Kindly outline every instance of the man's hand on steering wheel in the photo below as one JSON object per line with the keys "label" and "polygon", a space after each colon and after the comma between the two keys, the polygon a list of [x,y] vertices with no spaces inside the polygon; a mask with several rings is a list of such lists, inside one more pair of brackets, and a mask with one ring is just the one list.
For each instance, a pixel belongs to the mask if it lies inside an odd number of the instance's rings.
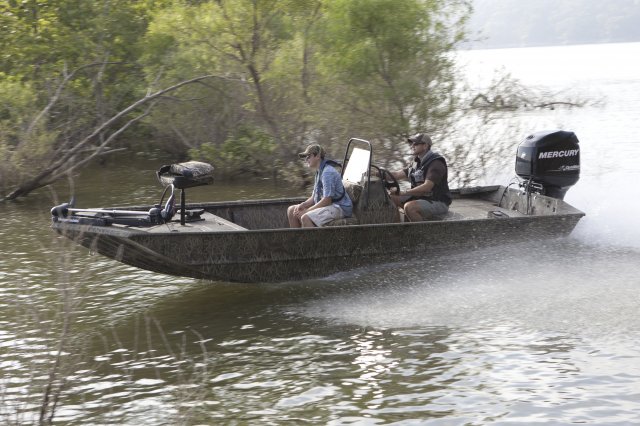
{"label": "man's hand on steering wheel", "polygon": [[398,181],[392,173],[385,169],[380,169],[381,176],[385,187],[391,194],[400,195],[400,187]]}

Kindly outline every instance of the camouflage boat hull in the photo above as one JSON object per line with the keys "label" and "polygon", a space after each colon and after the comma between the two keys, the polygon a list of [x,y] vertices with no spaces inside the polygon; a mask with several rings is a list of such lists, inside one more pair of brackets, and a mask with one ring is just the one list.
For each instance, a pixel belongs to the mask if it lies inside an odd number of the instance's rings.
{"label": "camouflage boat hull", "polygon": [[[562,200],[496,186],[456,190],[449,215],[441,220],[418,222],[352,224],[310,229],[288,229],[285,209],[301,199],[288,199],[189,204],[186,208],[205,210],[200,219],[183,225],[177,221],[146,227],[123,225],[98,226],[55,220],[51,226],[58,233],[100,254],[132,266],[165,274],[228,282],[276,282],[316,278],[364,266],[404,259],[411,256],[426,257],[431,253],[443,253],[536,239],[561,237],[570,234],[584,213],[572,207]],[[147,207],[129,207],[129,209],[144,211]]]}

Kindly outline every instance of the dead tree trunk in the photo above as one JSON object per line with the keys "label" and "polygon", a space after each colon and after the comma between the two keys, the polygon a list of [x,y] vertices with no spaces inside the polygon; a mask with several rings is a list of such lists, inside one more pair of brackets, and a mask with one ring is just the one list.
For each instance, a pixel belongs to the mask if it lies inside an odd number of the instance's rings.
{"label": "dead tree trunk", "polygon": [[[52,183],[99,156],[116,151],[109,148],[110,144],[129,127],[150,113],[154,105],[162,96],[183,86],[197,82],[205,79],[217,77],[213,75],[205,75],[180,82],[169,87],[147,95],[133,103],[96,127],[85,137],[71,146],[63,149],[51,156],[51,161],[41,169],[40,173],[15,187],[12,191],[0,199],[0,201],[14,200],[27,195],[31,192]],[[124,124],[117,124],[143,106],[145,110],[128,119]],[[89,145],[102,134],[112,129],[108,137],[100,139],[97,145]],[[38,116],[36,120],[44,115],[56,100],[56,96]],[[70,75],[61,83],[61,87],[69,81]],[[59,88],[57,95],[63,88]]]}

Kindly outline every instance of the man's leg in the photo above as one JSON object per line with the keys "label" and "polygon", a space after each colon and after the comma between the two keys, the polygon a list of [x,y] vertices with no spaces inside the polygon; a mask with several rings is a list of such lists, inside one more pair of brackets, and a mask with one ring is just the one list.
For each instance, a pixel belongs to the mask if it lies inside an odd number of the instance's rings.
{"label": "man's leg", "polygon": [[314,227],[316,226],[306,213],[301,218],[301,225],[306,228],[309,227]]}
{"label": "man's leg", "polygon": [[297,206],[298,205],[293,205],[288,208],[287,212],[287,216],[290,228],[300,228],[302,224],[299,218],[295,216],[294,211],[294,210]]}
{"label": "man's leg", "polygon": [[410,221],[420,221],[436,219],[445,215],[448,211],[448,206],[444,203],[439,201],[417,200],[407,202],[404,206],[404,210],[406,215]]}
{"label": "man's leg", "polygon": [[302,227],[312,227],[316,226],[321,227],[335,219],[339,219],[343,217],[343,213],[341,208],[335,205],[331,205],[329,206],[320,208],[309,211],[302,216]]}

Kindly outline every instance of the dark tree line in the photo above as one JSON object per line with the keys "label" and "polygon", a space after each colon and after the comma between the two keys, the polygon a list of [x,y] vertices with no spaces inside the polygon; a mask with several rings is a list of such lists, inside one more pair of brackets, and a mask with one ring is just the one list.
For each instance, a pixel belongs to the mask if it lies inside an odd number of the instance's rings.
{"label": "dark tree line", "polygon": [[341,147],[351,135],[375,140],[381,158],[396,159],[403,149],[402,139],[418,129],[436,133],[447,128],[458,105],[456,70],[449,54],[462,39],[470,11],[469,0],[428,1],[414,0],[240,0],[234,1],[132,0],[8,0],[0,6],[0,143],[0,198],[14,199],[70,173],[93,159],[123,148],[140,151],[151,148],[168,150],[178,158],[195,158],[212,162],[223,176],[249,173],[292,179],[300,172],[291,154],[310,141]]}
{"label": "dark tree line", "polygon": [[[386,168],[406,156],[405,136],[418,131],[430,132],[438,142],[438,148],[459,165],[452,174],[459,184],[471,182],[483,171],[467,164],[475,143],[454,137],[462,115],[476,111],[488,123],[492,115],[532,104],[525,89],[515,93],[512,86],[503,82],[480,95],[465,93],[452,53],[466,38],[467,22],[472,15],[471,0],[426,1],[422,0],[195,0],[11,0],[0,3],[0,159],[0,199],[15,199],[72,174],[85,165],[120,149],[138,152],[163,149],[179,160],[190,158],[214,163],[219,177],[256,176],[300,181],[304,170],[294,156],[308,142],[322,143],[338,158],[349,137],[367,138],[375,144],[375,160]],[[536,105],[559,105],[556,99],[535,99]]]}

